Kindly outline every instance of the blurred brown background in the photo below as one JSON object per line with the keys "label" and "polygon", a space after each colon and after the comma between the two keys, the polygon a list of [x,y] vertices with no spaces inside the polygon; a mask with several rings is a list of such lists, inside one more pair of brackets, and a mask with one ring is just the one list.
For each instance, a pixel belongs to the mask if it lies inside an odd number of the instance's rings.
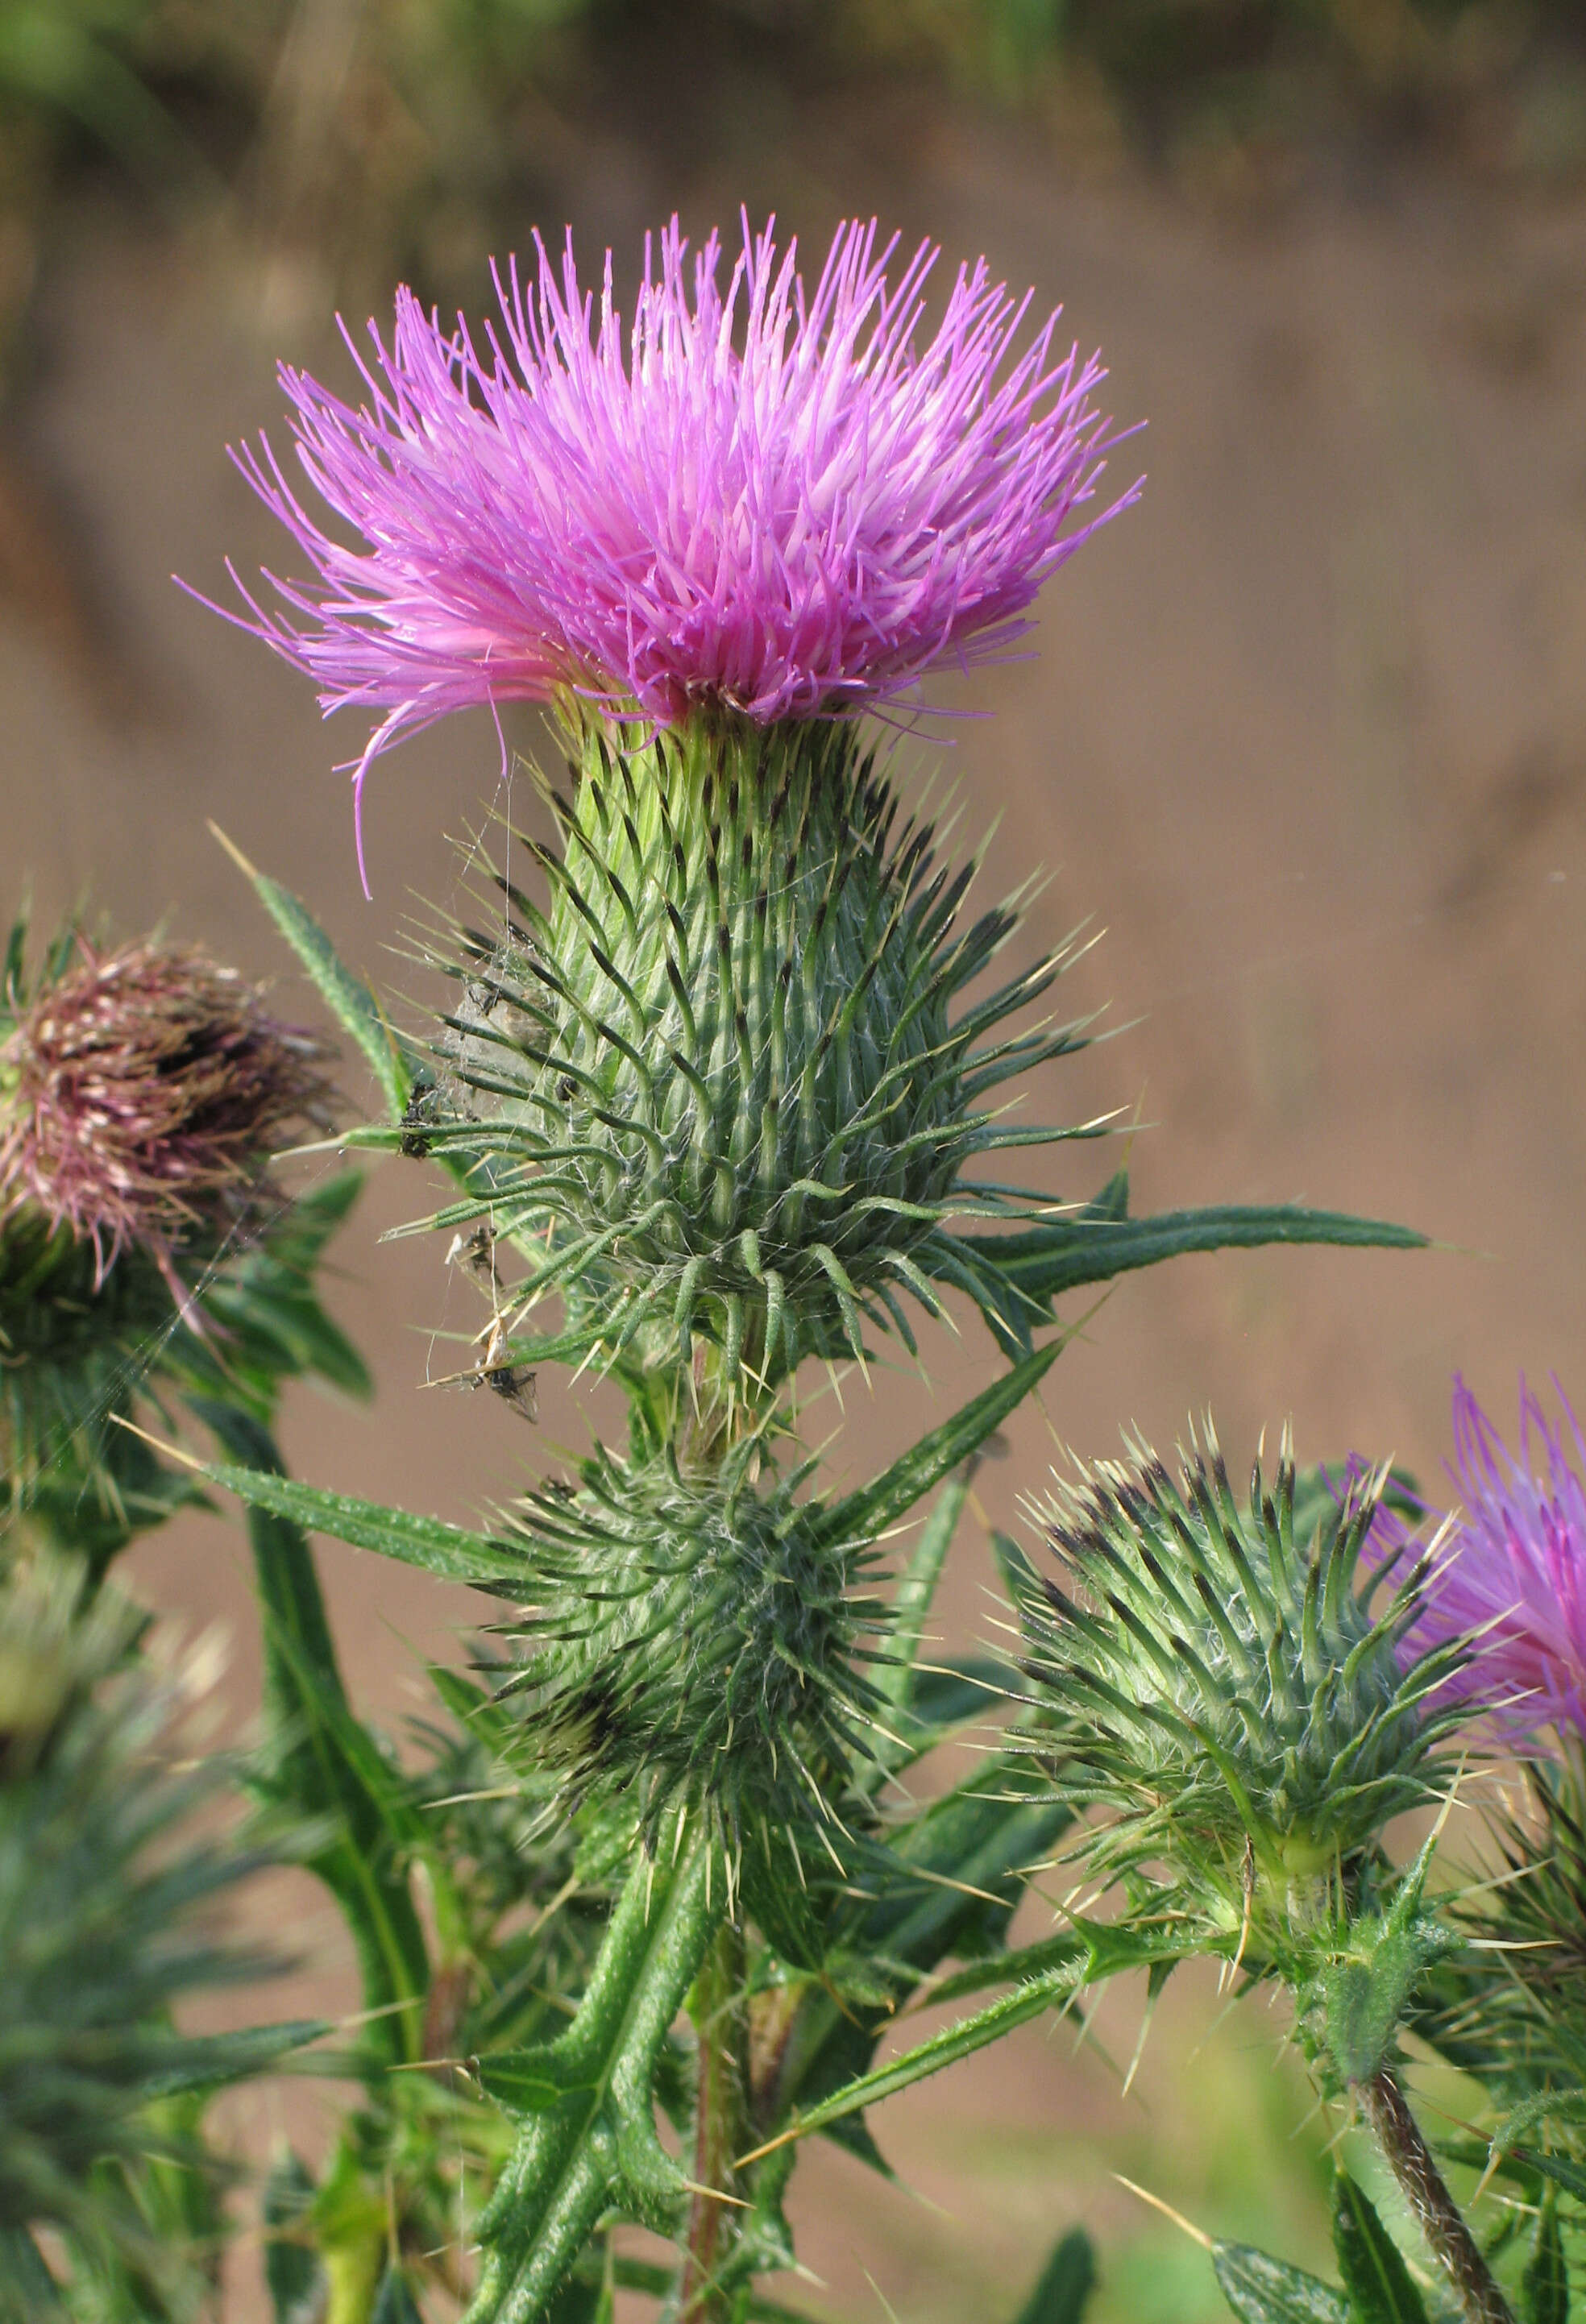
{"label": "blurred brown background", "polygon": [[[480,311],[486,255],[573,224],[586,272],[609,241],[631,286],[641,233],[678,208],[692,234],[773,209],[813,256],[853,211],[991,265],[1108,357],[1111,410],[1150,427],[1121,453],[1116,482],[1149,471],[1146,503],[1085,550],[1043,601],[1035,658],[937,696],[978,715],[901,752],[905,788],[948,776],[987,849],[988,893],[1049,868],[1027,927],[1032,948],[1083,920],[1105,936],[1067,980],[1075,1012],[1108,1004],[1115,1037],[1051,1075],[1031,1102],[1070,1118],[1123,1108],[1139,1209],[1291,1197],[1414,1222],[1441,1246],[1421,1256],[1263,1253],[1191,1260],[1123,1282],[1093,1314],[980,1486],[986,1513],[1009,1522],[1061,1441],[1105,1452],[1127,1421],[1164,1442],[1208,1404],[1231,1454],[1292,1414],[1303,1460],[1363,1447],[1436,1476],[1456,1366],[1508,1425],[1521,1368],[1586,1397],[1586,67],[1572,8],[1261,0],[838,0],[660,7],[528,0],[0,0],[0,707],[5,902],[31,877],[41,924],[85,892],[128,935],[162,916],[311,1008],[206,818],[299,892],[377,982],[417,991],[399,947],[412,899],[452,894],[455,837],[501,798],[490,722],[459,719],[380,762],[368,798],[372,905],[358,893],[346,783],[330,770],[362,742],[355,718],[321,728],[307,686],[171,586],[292,556],[224,459],[224,443],[278,420],[277,355],[350,382],[331,314],[385,316],[397,276]],[[1051,2026],[893,2105],[876,2122],[902,2187],[820,2150],[797,2182],[812,2313],[1005,2319],[1058,2230],[1083,2218],[1103,2245],[1102,2324],[1186,2324],[1221,2310],[1203,2255],[1114,2184],[1123,2169],[1210,2229],[1321,2257],[1298,2080],[1270,2069],[1271,2025],[1171,1988],[1128,2101],[1113,2065]],[[428,1201],[420,1171],[377,1172],[340,1250],[336,1304],[380,1382],[367,1411],[303,1395],[287,1415],[288,1457],[312,1480],[464,1517],[603,1424],[603,1397],[544,1379],[536,1433],[494,1400],[425,1388],[481,1316],[433,1240],[378,1241]],[[464,1598],[332,1545],[322,1562],[356,1697],[398,1729],[427,1654],[461,1650]],[[927,1342],[928,1379],[902,1368],[849,1384],[834,1466],[868,1467],[990,1375],[990,1346],[971,1323]],[[225,1521],[188,1517],[138,1553],[141,1585],[187,1623],[226,1622],[244,1711],[257,1665],[239,1537]],[[343,1993],[329,1919],[295,1887],[271,1903],[316,1998]],[[992,1618],[984,1544],[962,1542],[945,1613],[961,1638]],[[255,2150],[279,2123],[315,2136],[301,2093],[250,2099],[233,2119]],[[1114,1145],[1058,1149],[1053,1187],[1087,1195],[1121,1158]],[[1138,2024],[1120,2003],[1104,2031],[1126,2059]]]}

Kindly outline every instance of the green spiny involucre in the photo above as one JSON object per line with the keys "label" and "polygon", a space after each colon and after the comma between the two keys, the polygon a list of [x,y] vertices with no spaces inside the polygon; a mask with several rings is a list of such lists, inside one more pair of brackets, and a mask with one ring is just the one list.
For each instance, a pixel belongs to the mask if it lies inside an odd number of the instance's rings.
{"label": "green spiny involucre", "polygon": [[1080,1466],[1039,1513],[1067,1569],[1061,1582],[1028,1575],[1023,1593],[1034,1692],[1043,1710],[1029,1739],[1061,1763],[1066,1792],[1098,1812],[1081,1852],[1104,1885],[1115,1879],[1185,1921],[1186,1951],[1201,1943],[1257,1962],[1285,1951],[1290,1933],[1334,1910],[1389,1819],[1432,1796],[1442,1744],[1460,1713],[1441,1690],[1462,1659],[1454,1646],[1406,1666],[1400,1647],[1416,1610],[1418,1569],[1392,1589],[1361,1554],[1388,1472],[1374,1472],[1320,1517],[1309,1543],[1295,1537],[1295,1471],[1286,1431],[1273,1493],[1255,1464],[1248,1506],[1239,1506],[1211,1430],[1183,1459],[1177,1479],[1144,1446],[1128,1462]]}
{"label": "green spiny involucre", "polygon": [[473,1160],[481,1196],[443,1214],[453,1223],[484,1213],[530,1258],[514,1299],[560,1290],[572,1320],[596,1317],[609,1351],[685,1358],[700,1333],[761,1394],[810,1353],[860,1352],[867,1323],[912,1335],[899,1296],[906,1290],[936,1313],[943,1280],[964,1280],[942,1223],[952,1215],[1028,1216],[1034,1199],[965,1180],[966,1165],[998,1148],[1071,1134],[999,1126],[982,1101],[1009,1076],[1080,1044],[1077,1027],[1006,1035],[1005,1021],[1047,989],[1063,963],[1053,956],[953,1014],[1016,924],[1006,908],[958,925],[971,872],[936,867],[930,827],[899,820],[898,801],[848,724],[759,730],[719,719],[619,750],[595,726],[583,739],[570,800],[555,799],[564,855],[534,850],[550,888],[544,909],[503,875],[507,917],[498,933],[465,932],[449,1057],[469,1119],[439,1120],[425,1139]]}
{"label": "green spiny involucre", "polygon": [[882,1627],[881,1601],[853,1592],[875,1554],[867,1545],[839,1538],[820,1502],[796,1499],[807,1470],[781,1480],[770,1471],[761,1436],[740,1439],[711,1475],[688,1475],[669,1444],[648,1460],[622,1460],[604,1449],[582,1465],[577,1489],[544,1485],[525,1499],[518,1517],[528,1574],[495,1584],[503,1596],[533,1595],[523,1614],[499,1626],[530,1649],[525,1664],[504,1677],[505,1691],[523,1692],[537,1751],[567,1769],[569,1789],[629,1797],[650,1831],[669,1804],[711,1812],[736,1848],[771,1828],[840,1816],[844,1769],[866,1752],[864,1734],[880,1701],[855,1665],[867,1635]]}

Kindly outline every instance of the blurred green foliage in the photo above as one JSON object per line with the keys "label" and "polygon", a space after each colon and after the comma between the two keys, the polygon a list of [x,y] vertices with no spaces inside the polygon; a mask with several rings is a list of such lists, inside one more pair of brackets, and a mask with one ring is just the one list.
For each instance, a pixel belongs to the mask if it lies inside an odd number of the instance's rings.
{"label": "blurred green foliage", "polygon": [[0,0],[0,123],[41,124],[52,152],[103,150],[148,181],[190,182],[207,157],[251,200],[294,214],[349,199],[364,231],[410,202],[420,186],[444,202],[530,177],[617,85],[669,50],[707,85],[721,69],[803,88],[879,71],[945,82],[1028,110],[1074,76],[1103,89],[1125,128],[1143,130],[1240,88],[1283,112],[1297,77],[1350,117],[1368,113],[1402,125],[1455,108],[1586,37],[1586,0]]}
{"label": "blurred green foliage", "polygon": [[[612,203],[669,208],[716,165],[752,200],[743,161],[798,133],[808,105],[872,85],[912,106],[971,105],[1009,113],[1082,171],[1139,153],[1217,199],[1280,191],[1304,153],[1386,152],[1416,138],[1489,172],[1567,180],[1586,171],[1586,0],[0,0],[0,395],[27,342],[22,331],[57,190],[109,170],[164,217],[223,217],[263,260],[263,304],[286,336],[337,304],[369,312],[402,277],[444,305],[475,295],[482,252],[521,244],[528,221]],[[877,135],[896,140],[897,107],[880,105]]]}

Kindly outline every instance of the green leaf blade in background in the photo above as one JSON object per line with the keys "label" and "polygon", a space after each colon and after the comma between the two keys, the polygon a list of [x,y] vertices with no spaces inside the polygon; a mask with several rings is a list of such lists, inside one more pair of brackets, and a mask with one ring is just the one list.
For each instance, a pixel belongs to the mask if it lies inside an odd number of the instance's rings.
{"label": "green leaf blade in background", "polygon": [[282,2149],[272,2162],[262,2197],[264,2285],[271,2302],[272,2324],[308,2324],[323,2311],[328,2290],[321,2260],[309,2242],[304,2222],[316,2193],[314,2179],[298,2156],[290,2149]]}
{"label": "green leaf blade in background", "polygon": [[[428,1943],[410,1892],[403,1858],[413,1835],[401,1827],[400,1779],[385,1763],[348,1705],[309,1544],[289,1514],[254,1505],[247,1520],[263,1623],[270,1763],[261,1782],[264,1793],[310,1825],[328,1817],[332,1835],[308,1860],[343,1909],[358,1955],[365,2010],[373,2013],[364,2040],[390,2063],[421,2055],[423,2013],[431,1977]],[[249,1463],[248,1474],[286,1484],[272,1440],[249,1416],[222,1406],[205,1406],[201,1415],[223,1444]]]}
{"label": "green leaf blade in background", "polygon": [[320,2040],[334,2028],[331,2020],[306,2019],[263,2024],[212,2036],[186,2036],[181,2040],[178,2061],[166,2070],[151,2071],[146,2085],[150,2097],[167,2098],[195,2091],[209,2091],[269,2071],[293,2052]]}
{"label": "green leaf blade in background", "polygon": [[51,2324],[57,2317],[64,2321],[68,2314],[52,2275],[26,2227],[0,2226],[0,2324]]}
{"label": "green leaf blade in background", "polygon": [[1254,2247],[1220,2240],[1212,2246],[1213,2263],[1220,2287],[1240,2324],[1358,2324],[1346,2296],[1331,2285]]}
{"label": "green leaf blade in background", "polygon": [[1570,2302],[1568,2278],[1554,2190],[1548,2187],[1539,2209],[1532,2252],[1524,2276],[1525,2324],[1568,2324]]}
{"label": "green leaf blade in background", "polygon": [[425,2324],[405,2272],[395,2264],[385,2270],[371,2312],[370,2324]]}
{"label": "green leaf blade in background", "polygon": [[1332,2234],[1338,2264],[1356,2324],[1428,2324],[1426,2308],[1402,2256],[1362,2190],[1345,2170],[1335,2174],[1332,2201]]}
{"label": "green leaf blade in background", "polygon": [[268,875],[255,869],[212,824],[211,828],[244,872],[345,1034],[353,1041],[375,1077],[390,1120],[400,1122],[412,1093],[412,1075],[372,988],[344,964],[323,927],[297,897]]}
{"label": "green leaf blade in background", "polygon": [[1075,2227],[1057,2242],[1014,2324],[1082,2324],[1084,2309],[1097,2282],[1093,2247],[1083,2230]]}

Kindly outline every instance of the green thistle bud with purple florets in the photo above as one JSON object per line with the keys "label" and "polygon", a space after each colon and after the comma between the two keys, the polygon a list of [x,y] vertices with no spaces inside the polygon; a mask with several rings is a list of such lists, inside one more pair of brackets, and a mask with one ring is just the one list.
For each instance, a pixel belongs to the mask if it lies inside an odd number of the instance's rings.
{"label": "green thistle bud with purple florets", "polygon": [[923,244],[894,285],[873,224],[840,226],[813,293],[771,236],[748,231],[724,296],[715,235],[692,262],[675,218],[661,236],[659,278],[650,247],[629,349],[614,303],[609,253],[599,310],[578,285],[569,241],[559,278],[537,236],[538,281],[526,292],[513,265],[481,354],[462,320],[450,334],[404,289],[389,351],[372,325],[375,366],[359,364],[369,399],[358,409],[283,365],[300,464],[311,486],[366,545],[350,549],[305,512],[266,441],[236,463],[310,559],[313,581],[271,581],[284,609],[234,616],[318,683],[322,707],[368,706],[384,713],[353,771],[357,796],[377,755],[456,708],[509,701],[580,702],[653,732],[728,713],[762,728],[917,706],[918,678],[945,659],[962,667],[1005,657],[1041,586],[1140,486],[1088,524],[1070,528],[1114,438],[1088,401],[1101,366],[1052,351],[1057,314],[1016,355],[1027,308],[978,264],[960,272],[935,335],[917,346],[934,249]]}

